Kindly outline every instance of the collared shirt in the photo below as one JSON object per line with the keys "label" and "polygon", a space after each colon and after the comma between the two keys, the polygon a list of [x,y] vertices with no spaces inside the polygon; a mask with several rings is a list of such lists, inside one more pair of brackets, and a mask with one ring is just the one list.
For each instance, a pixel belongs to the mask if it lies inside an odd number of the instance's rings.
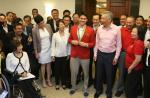
{"label": "collared shirt", "polygon": [[[127,47],[126,58],[125,59],[126,63],[125,64],[125,68],[127,68],[127,69],[131,66],[135,59],[135,55],[141,55],[141,57],[144,53],[144,42],[140,40],[135,40],[134,42]],[[141,62],[139,63],[138,63],[134,69],[137,70],[141,70],[143,66],[143,63]]]}
{"label": "collared shirt", "polygon": [[146,66],[150,66],[150,49],[147,49],[147,53],[146,60]]}
{"label": "collared shirt", "polygon": [[97,25],[93,25],[94,32],[95,30],[96,32],[98,28],[101,24]]}
{"label": "collared shirt", "polygon": [[144,44],[146,45],[148,39],[150,39],[150,30],[148,28],[146,33],[145,36]]}
{"label": "collared shirt", "polygon": [[115,59],[119,59],[117,58],[119,57],[122,45],[121,44],[121,37],[120,30],[116,25],[112,24],[111,23],[110,27],[106,28],[102,25],[98,28],[96,35],[96,43],[94,51],[94,56],[97,57],[97,51],[100,50],[101,52],[110,53],[115,52],[116,50]]}
{"label": "collared shirt", "polygon": [[121,29],[121,34],[122,46],[122,50],[125,51],[126,51],[127,47],[134,42],[133,41],[133,40],[131,36],[131,30],[127,29],[129,28],[123,27]]}
{"label": "collared shirt", "polygon": [[78,25],[77,36],[78,34],[78,39],[81,40],[85,32],[85,30],[86,26],[83,27],[79,26]]}
{"label": "collared shirt", "polygon": [[6,25],[2,27],[4,28],[2,29],[4,29],[7,34],[8,32],[8,26]]}
{"label": "collared shirt", "polygon": [[62,36],[60,36],[59,30],[58,32],[54,33],[52,39],[52,48],[51,46],[52,51],[51,56],[60,57],[62,57],[70,55],[70,47],[71,47],[69,43],[68,44],[69,35],[71,34],[67,33],[63,33],[65,34]]}
{"label": "collared shirt", "polygon": [[57,28],[56,22],[57,21],[53,19],[54,26],[55,32]]}
{"label": "collared shirt", "polygon": [[69,32],[69,24],[68,26],[64,28],[64,32],[67,33]]}

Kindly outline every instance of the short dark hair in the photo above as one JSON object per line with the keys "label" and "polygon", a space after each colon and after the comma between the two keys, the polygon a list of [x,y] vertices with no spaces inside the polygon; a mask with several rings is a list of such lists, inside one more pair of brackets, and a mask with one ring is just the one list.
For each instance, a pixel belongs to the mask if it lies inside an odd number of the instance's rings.
{"label": "short dark hair", "polygon": [[135,26],[132,28],[137,28],[138,38],[140,40],[144,41],[146,32],[147,32],[147,27],[142,25],[140,26]]}
{"label": "short dark hair", "polygon": [[38,15],[34,17],[34,22],[35,20],[36,24],[38,24],[44,20],[42,16],[40,15]]}
{"label": "short dark hair", "polygon": [[6,17],[5,14],[1,13],[0,12],[0,16],[2,16]]}
{"label": "short dark hair", "polygon": [[64,16],[64,13],[68,12],[70,14],[72,13],[68,10],[64,10],[63,13]]}
{"label": "short dark hair", "polygon": [[18,39],[13,39],[11,42],[13,51],[15,51],[17,48],[18,47],[23,44],[20,42],[22,41],[16,40]]}
{"label": "short dark hair", "polygon": [[65,15],[64,17],[63,15],[63,20],[65,18],[69,18],[71,22],[71,17],[69,15]]}
{"label": "short dark hair", "polygon": [[79,17],[84,16],[87,18],[88,18],[86,14],[85,13],[81,13]]}
{"label": "short dark hair", "polygon": [[12,21],[12,26],[14,26],[14,25],[19,23],[22,24],[20,22],[24,21],[19,17],[15,19]]}
{"label": "short dark hair", "polygon": [[38,13],[38,9],[37,8],[33,8],[32,11],[32,13],[35,9]]}
{"label": "short dark hair", "polygon": [[139,18],[141,18],[144,22],[144,17],[142,15],[138,15],[136,18],[136,19]]}
{"label": "short dark hair", "polygon": [[93,14],[92,18],[94,16],[99,16],[99,19],[101,19],[101,14]]}
{"label": "short dark hair", "polygon": [[13,25],[13,29],[14,29],[18,26],[23,26],[23,24],[19,23],[17,23]]}
{"label": "short dark hair", "polygon": [[61,23],[65,24],[63,20],[62,19],[58,22],[58,26],[59,28],[59,23]]}
{"label": "short dark hair", "polygon": [[72,18],[75,14],[76,15],[80,16],[79,13],[75,13],[77,12],[73,13]]}
{"label": "short dark hair", "polygon": [[29,15],[25,15],[23,18],[23,19],[28,18],[31,20],[31,16]]}
{"label": "short dark hair", "polygon": [[54,11],[60,12],[57,10],[59,9],[53,9],[52,8],[51,13]]}
{"label": "short dark hair", "polygon": [[6,13],[6,16],[10,15],[8,14],[13,14],[13,12],[9,11]]}

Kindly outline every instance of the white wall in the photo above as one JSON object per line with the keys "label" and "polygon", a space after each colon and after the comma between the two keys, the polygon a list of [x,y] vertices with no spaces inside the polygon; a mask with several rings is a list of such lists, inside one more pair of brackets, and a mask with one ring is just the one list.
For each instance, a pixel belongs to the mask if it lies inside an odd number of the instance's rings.
{"label": "white wall", "polygon": [[11,11],[15,12],[18,16],[22,18],[23,16],[27,14],[31,15],[32,10],[33,8],[37,8],[39,9],[39,13],[45,18],[50,15],[51,15],[51,11],[54,7],[55,8],[59,9],[60,13],[60,17],[62,17],[62,14],[63,10],[68,9],[73,13],[74,13],[75,9],[75,0],[0,0],[0,13],[6,13],[7,11]]}
{"label": "white wall", "polygon": [[140,0],[140,6],[139,15],[143,15],[146,20],[150,15],[150,0]]}

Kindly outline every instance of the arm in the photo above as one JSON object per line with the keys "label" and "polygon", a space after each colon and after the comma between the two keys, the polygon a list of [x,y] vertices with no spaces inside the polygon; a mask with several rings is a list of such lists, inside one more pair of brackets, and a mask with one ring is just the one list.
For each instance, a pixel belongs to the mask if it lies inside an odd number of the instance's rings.
{"label": "arm", "polygon": [[79,45],[79,44],[78,40],[74,40],[73,37],[73,30],[74,30],[72,26],[70,33],[69,39],[68,42],[72,45]]}
{"label": "arm", "polygon": [[11,60],[11,55],[9,53],[6,58],[6,68],[9,72],[13,72],[15,70],[11,67],[14,65],[11,65],[11,61],[10,58]]}
{"label": "arm", "polygon": [[[29,58],[26,52],[24,52],[25,58],[26,58],[25,65],[25,69],[28,73],[30,69],[30,67]],[[23,65],[23,67],[24,67],[24,66]]]}
{"label": "arm", "polygon": [[91,48],[93,48],[95,45],[95,33],[93,29],[92,29],[91,33],[92,31],[90,38],[90,42],[88,43],[88,47]]}
{"label": "arm", "polygon": [[136,42],[134,46],[134,50],[132,51],[134,51],[135,59],[134,60],[128,69],[128,73],[129,73],[141,62],[143,53],[144,53],[144,44],[140,42]]}
{"label": "arm", "polygon": [[116,41],[116,51],[115,58],[113,59],[118,60],[122,46],[121,39],[121,33],[119,29],[118,29]]}
{"label": "arm", "polygon": [[56,45],[55,38],[55,33],[52,38],[52,44],[51,51],[51,55],[52,57],[55,56],[55,45],[56,47],[55,43]]}
{"label": "arm", "polygon": [[34,50],[36,58],[38,59],[37,53],[38,55],[37,46],[38,48],[37,43],[37,37],[36,32],[37,34],[36,30],[36,26],[32,31],[33,40]]}
{"label": "arm", "polygon": [[98,28],[96,35],[96,43],[94,49],[94,58],[96,62],[98,48],[99,42],[99,36],[100,30]]}
{"label": "arm", "polygon": [[135,59],[131,65],[128,69],[128,73],[129,73],[140,63],[142,59],[142,55],[135,55]]}

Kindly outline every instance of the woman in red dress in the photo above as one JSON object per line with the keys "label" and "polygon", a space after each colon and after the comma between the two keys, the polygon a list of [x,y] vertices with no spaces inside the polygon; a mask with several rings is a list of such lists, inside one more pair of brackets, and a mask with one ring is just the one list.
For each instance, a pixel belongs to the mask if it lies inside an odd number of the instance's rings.
{"label": "woman in red dress", "polygon": [[132,29],[131,36],[134,40],[134,42],[128,46],[127,51],[126,58],[126,62],[125,66],[127,70],[128,74],[127,73],[126,83],[126,87],[125,91],[126,95],[126,98],[137,98],[138,91],[137,90],[139,82],[140,84],[141,78],[140,80],[141,76],[141,71],[143,66],[142,61],[142,56],[144,52],[144,39],[146,31],[146,28],[143,26],[138,26],[140,27],[135,27]]}

